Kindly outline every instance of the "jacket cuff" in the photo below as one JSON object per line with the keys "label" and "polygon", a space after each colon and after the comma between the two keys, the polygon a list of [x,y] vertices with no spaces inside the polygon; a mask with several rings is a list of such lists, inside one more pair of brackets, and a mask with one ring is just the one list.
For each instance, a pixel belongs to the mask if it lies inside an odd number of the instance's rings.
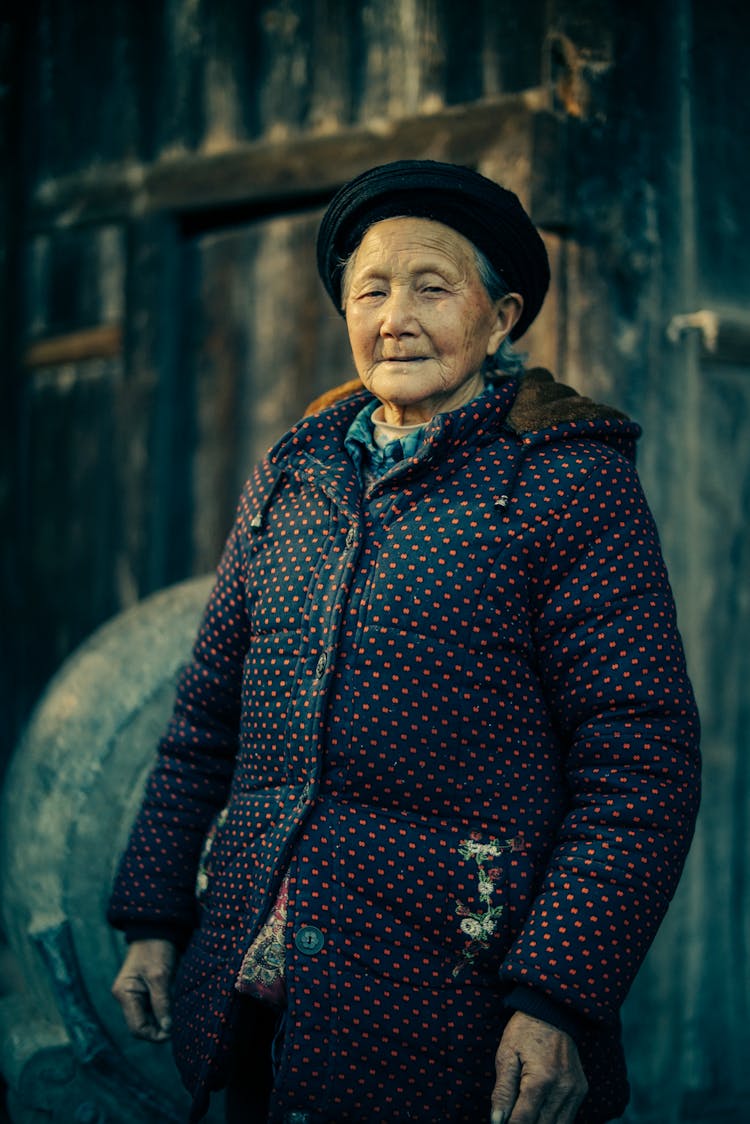
{"label": "jacket cuff", "polygon": [[179,926],[156,922],[152,923],[145,922],[126,925],[124,929],[125,940],[129,944],[141,940],[151,940],[156,939],[169,941],[182,952],[189,942],[191,933]]}
{"label": "jacket cuff", "polygon": [[578,1045],[588,1025],[588,1021],[570,1009],[538,991],[518,984],[504,999],[504,1006],[544,1021],[568,1034]]}

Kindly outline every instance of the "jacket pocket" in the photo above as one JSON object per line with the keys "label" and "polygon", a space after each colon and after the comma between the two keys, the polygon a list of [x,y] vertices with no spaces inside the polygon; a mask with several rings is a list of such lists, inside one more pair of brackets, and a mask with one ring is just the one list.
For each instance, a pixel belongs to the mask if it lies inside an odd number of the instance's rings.
{"label": "jacket pocket", "polygon": [[201,851],[196,878],[195,895],[198,902],[202,903],[208,889],[213,870],[211,855],[218,835],[228,816],[228,806],[225,806],[214,818],[205,837]]}
{"label": "jacket pocket", "polygon": [[257,857],[258,841],[277,820],[284,797],[283,790],[265,788],[257,791],[233,793],[229,803],[215,818],[205,838],[196,880],[196,893],[203,915],[202,926],[206,928],[207,918],[211,914],[211,927],[227,931],[246,910],[250,888],[254,885],[258,872]]}
{"label": "jacket pocket", "polygon": [[[335,848],[331,844],[331,816],[326,819],[326,851],[313,833],[300,850],[300,867],[310,885],[316,884],[320,854],[336,857],[327,863],[326,882],[333,881],[324,898],[331,897],[331,911],[337,915],[331,932],[340,963],[389,979],[412,979],[417,986],[446,987],[472,979],[477,986],[497,987],[497,971],[510,943],[508,879],[515,846],[514,838],[498,833],[473,834],[455,824],[432,825],[384,815],[375,810],[341,808],[342,823]],[[304,893],[298,893],[297,909],[305,907]]]}

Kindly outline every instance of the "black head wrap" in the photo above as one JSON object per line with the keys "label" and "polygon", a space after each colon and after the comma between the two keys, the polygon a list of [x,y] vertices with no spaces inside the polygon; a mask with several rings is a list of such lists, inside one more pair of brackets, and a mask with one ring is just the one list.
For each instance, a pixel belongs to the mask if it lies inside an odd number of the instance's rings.
{"label": "black head wrap", "polygon": [[368,228],[382,219],[405,216],[433,219],[451,227],[468,239],[484,254],[512,292],[518,292],[524,299],[523,313],[509,335],[515,340],[525,332],[541,308],[550,280],[549,264],[543,240],[515,194],[471,169],[456,165],[431,161],[403,160],[373,168],[357,176],[338,191],[329,205],[320,226],[317,244],[317,259],[320,276],[337,309],[341,312],[341,287],[343,264],[357,246]]}

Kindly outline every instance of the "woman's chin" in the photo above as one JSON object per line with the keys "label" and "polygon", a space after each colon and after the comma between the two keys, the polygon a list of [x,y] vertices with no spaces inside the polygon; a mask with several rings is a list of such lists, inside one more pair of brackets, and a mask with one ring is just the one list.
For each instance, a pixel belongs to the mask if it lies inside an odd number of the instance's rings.
{"label": "woman's chin", "polygon": [[423,364],[414,362],[380,364],[368,383],[369,388],[378,398],[386,398],[400,405],[413,405],[440,393],[442,388],[440,380],[430,373]]}

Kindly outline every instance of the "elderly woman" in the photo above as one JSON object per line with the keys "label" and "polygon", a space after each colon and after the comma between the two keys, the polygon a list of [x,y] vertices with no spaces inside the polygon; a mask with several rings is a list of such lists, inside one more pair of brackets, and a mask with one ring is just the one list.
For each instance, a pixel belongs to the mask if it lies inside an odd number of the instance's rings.
{"label": "elderly woman", "polygon": [[[133,1033],[156,1041],[170,1035],[199,1120],[211,1091],[226,1084],[229,1119],[307,1124],[357,1120],[595,1124],[619,1115],[628,1100],[617,1013],[675,888],[692,831],[698,792],[698,723],[657,536],[633,466],[637,426],[533,369],[524,374],[511,346],[539,312],[550,276],[543,242],[514,195],[467,168],[406,160],[368,171],[340,189],[323,219],[317,244],[320,275],[346,322],[359,381],[328,397],[276,444],[246,485],[193,653],[116,882],[109,919],[126,932],[131,947],[114,988]],[[181,952],[170,1012],[168,982]]]}

